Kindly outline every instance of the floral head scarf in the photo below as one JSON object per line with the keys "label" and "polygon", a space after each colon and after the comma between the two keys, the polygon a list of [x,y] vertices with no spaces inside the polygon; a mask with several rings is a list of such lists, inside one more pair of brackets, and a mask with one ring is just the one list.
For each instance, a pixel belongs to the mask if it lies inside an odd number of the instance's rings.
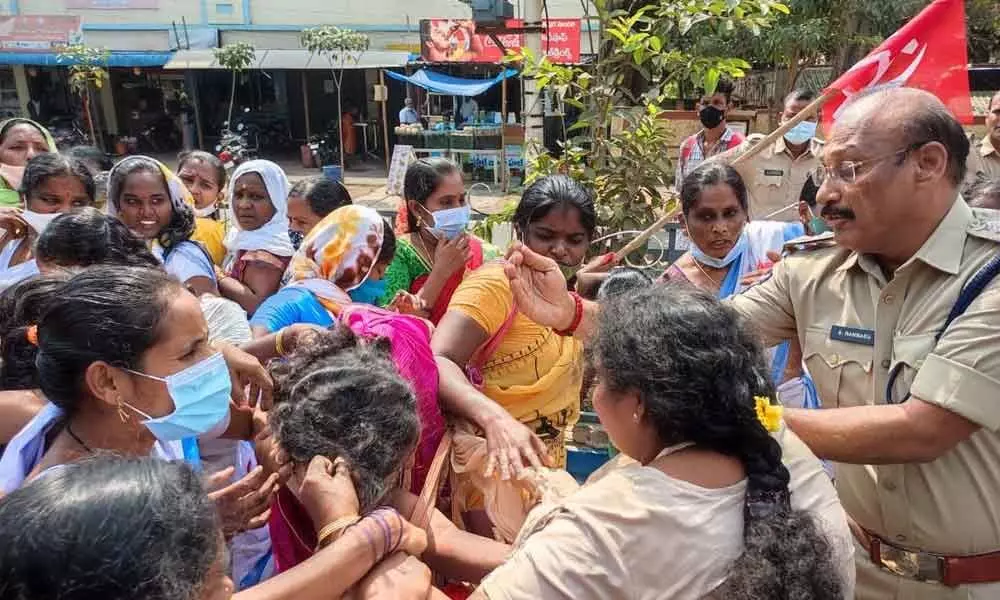
{"label": "floral head scarf", "polygon": [[332,310],[328,303],[342,305],[352,302],[347,292],[358,287],[368,278],[376,263],[382,247],[386,223],[375,209],[357,205],[349,205],[333,211],[314,227],[292,259],[286,276],[290,285],[302,285],[317,295],[327,308]]}

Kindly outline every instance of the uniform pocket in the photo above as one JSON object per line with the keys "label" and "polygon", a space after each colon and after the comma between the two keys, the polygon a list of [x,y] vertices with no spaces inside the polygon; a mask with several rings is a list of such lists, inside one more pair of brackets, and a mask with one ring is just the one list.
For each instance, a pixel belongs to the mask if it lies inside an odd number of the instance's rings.
{"label": "uniform pocket", "polygon": [[844,389],[850,383],[852,390],[860,383],[869,381],[873,358],[873,347],[830,339],[830,328],[808,328],[806,332],[803,348],[803,359],[816,386],[823,407],[835,407],[857,405],[856,394]]}
{"label": "uniform pocket", "polygon": [[908,396],[910,388],[918,370],[922,367],[926,357],[934,348],[936,344],[935,333],[926,333],[924,334],[898,335],[893,338],[891,367],[890,372],[895,375],[890,377],[887,391],[892,402],[896,403],[901,402]]}

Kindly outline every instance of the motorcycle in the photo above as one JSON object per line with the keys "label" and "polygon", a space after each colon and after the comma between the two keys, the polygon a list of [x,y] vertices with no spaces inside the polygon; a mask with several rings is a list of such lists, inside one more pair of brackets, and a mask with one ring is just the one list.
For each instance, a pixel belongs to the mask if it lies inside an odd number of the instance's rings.
{"label": "motorcycle", "polygon": [[51,120],[47,127],[54,141],[59,149],[66,149],[89,144],[87,137],[77,120],[72,117],[58,117]]}
{"label": "motorcycle", "polygon": [[218,158],[224,163],[226,170],[231,170],[237,166],[256,157],[254,153],[250,151],[246,138],[243,133],[243,124],[238,124],[235,130],[230,130],[228,122],[225,122],[220,135],[220,140],[215,148]]}

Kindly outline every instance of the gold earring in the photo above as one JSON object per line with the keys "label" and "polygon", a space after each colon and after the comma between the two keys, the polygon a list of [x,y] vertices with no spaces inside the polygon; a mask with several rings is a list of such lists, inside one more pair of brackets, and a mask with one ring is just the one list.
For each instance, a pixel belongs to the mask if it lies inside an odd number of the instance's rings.
{"label": "gold earring", "polygon": [[639,416],[639,415],[636,411],[633,415],[633,419],[636,424],[638,424],[640,419]]}

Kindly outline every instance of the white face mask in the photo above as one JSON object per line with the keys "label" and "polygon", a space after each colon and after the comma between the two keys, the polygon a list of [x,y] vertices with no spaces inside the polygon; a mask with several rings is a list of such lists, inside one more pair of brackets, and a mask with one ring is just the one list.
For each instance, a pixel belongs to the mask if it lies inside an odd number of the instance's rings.
{"label": "white face mask", "polygon": [[39,213],[25,209],[21,214],[22,217],[37,234],[41,234],[53,220],[61,215],[63,213]]}
{"label": "white face mask", "polygon": [[203,218],[209,217],[217,211],[217,205],[214,203],[204,208],[198,208],[194,207],[193,211],[196,217]]}

